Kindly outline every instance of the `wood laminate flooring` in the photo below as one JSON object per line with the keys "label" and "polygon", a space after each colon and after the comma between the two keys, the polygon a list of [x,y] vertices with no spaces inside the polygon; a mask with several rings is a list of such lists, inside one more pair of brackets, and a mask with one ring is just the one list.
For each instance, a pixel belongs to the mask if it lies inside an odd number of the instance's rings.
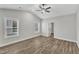
{"label": "wood laminate flooring", "polygon": [[0,54],[78,54],[79,52],[79,48],[78,48],[76,43],[72,42],[64,41],[65,40],[56,39],[52,37],[46,37],[41,36],[37,37],[23,41],[13,44],[3,47],[0,48]]}

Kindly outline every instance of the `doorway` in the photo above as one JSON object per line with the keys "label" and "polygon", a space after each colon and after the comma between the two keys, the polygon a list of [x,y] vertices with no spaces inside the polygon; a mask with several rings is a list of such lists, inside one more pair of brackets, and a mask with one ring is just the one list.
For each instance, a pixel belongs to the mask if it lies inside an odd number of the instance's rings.
{"label": "doorway", "polygon": [[51,28],[50,33],[51,35],[50,36],[54,37],[54,23],[52,23],[50,24]]}

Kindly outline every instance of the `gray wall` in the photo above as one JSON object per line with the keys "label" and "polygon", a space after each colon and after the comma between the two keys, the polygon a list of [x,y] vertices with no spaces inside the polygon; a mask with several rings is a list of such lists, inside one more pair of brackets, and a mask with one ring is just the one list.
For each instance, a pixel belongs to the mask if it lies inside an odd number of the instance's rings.
{"label": "gray wall", "polygon": [[58,37],[70,40],[71,41],[76,41],[77,40],[76,35],[76,14],[71,14],[69,15],[65,15],[53,18],[51,18],[48,20],[46,21],[49,22],[49,25],[52,21],[54,24],[54,34],[57,38]]}
{"label": "gray wall", "polygon": [[[40,19],[32,14],[28,12],[19,11],[13,10],[0,10],[0,46],[3,45],[4,45],[11,42],[24,39],[28,38],[35,35],[39,35],[40,34],[40,30],[39,28],[39,32],[35,32],[34,22],[35,23],[40,23]],[[6,38],[4,36],[4,22],[3,24],[4,20],[5,17],[10,17],[17,18],[19,21],[20,22],[19,27],[19,33],[20,33],[18,37]]]}
{"label": "gray wall", "polygon": [[77,25],[77,44],[79,48],[79,9],[78,7],[77,16],[77,20],[76,23],[77,21],[76,27]]}

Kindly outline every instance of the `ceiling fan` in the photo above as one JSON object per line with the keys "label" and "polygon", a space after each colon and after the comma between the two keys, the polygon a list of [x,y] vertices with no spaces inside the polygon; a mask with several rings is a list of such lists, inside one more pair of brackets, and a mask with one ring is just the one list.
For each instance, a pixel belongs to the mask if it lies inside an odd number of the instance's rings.
{"label": "ceiling fan", "polygon": [[40,4],[39,6],[40,10],[36,10],[36,11],[40,11],[43,15],[44,12],[49,13],[50,13],[50,11],[51,7],[46,4]]}

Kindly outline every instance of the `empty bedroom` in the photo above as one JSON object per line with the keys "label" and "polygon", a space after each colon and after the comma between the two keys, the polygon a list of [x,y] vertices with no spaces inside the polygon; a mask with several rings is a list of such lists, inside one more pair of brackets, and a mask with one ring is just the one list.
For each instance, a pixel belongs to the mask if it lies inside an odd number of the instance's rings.
{"label": "empty bedroom", "polygon": [[79,26],[78,28],[79,22],[79,4],[0,4],[0,54],[79,54]]}

